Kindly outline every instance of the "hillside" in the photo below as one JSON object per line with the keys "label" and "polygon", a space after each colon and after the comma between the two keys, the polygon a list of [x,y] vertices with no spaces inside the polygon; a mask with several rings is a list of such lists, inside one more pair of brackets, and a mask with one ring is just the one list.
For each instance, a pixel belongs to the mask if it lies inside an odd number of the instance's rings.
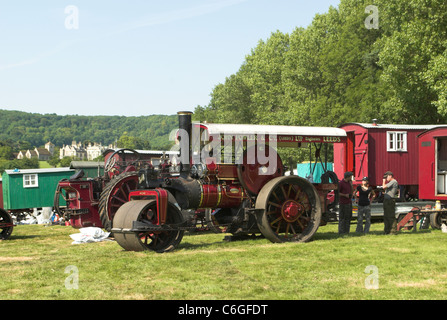
{"label": "hillside", "polygon": [[105,145],[110,144],[124,135],[139,138],[143,140],[148,141],[152,149],[169,149],[172,144],[169,140],[169,133],[178,126],[176,115],[153,115],[137,117],[111,116],[92,116],[44,114],[15,111],[0,110],[0,141],[10,142],[8,144],[14,143],[16,149],[42,146],[49,141],[60,147],[64,144],[70,144],[74,140],[83,142],[88,141],[95,142],[99,142]]}

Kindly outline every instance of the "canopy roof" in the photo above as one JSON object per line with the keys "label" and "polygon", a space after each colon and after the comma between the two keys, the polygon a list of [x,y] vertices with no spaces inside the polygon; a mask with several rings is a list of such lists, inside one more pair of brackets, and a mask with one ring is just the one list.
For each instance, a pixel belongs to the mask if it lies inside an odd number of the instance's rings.
{"label": "canopy roof", "polygon": [[325,136],[338,137],[346,137],[346,133],[343,129],[327,127],[309,127],[291,126],[269,125],[256,125],[234,124],[200,124],[206,128],[211,135],[216,134],[243,135],[255,134],[284,135],[318,136],[319,137]]}
{"label": "canopy roof", "polygon": [[256,125],[234,124],[200,124],[201,127],[207,130],[209,135],[234,136],[267,135],[271,137],[276,135],[278,142],[295,142],[304,143],[311,142],[332,143],[343,142],[347,135],[345,130],[339,128],[325,127],[309,127],[291,126],[269,125]]}
{"label": "canopy roof", "polygon": [[37,174],[48,173],[65,172],[69,172],[74,171],[72,172],[76,171],[68,167],[63,167],[61,168],[54,168],[34,169],[21,169],[5,170],[5,171],[8,175],[23,174]]}

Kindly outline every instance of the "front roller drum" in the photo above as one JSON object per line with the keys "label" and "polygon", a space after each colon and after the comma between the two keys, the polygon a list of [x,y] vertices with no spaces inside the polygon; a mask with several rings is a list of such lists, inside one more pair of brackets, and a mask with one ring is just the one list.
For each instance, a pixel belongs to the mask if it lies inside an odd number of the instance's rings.
{"label": "front roller drum", "polygon": [[306,242],[310,240],[319,228],[322,217],[322,208],[318,192],[312,184],[305,179],[295,176],[283,176],[271,180],[262,188],[256,201],[256,216],[259,229],[266,238],[275,243],[286,242]]}
{"label": "front roller drum", "polygon": [[[157,209],[156,200],[135,200],[126,203],[121,206],[116,213],[113,219],[113,230],[115,239],[120,246],[129,251],[138,251],[151,250],[160,253],[162,253],[174,250],[182,240],[184,232],[183,230],[177,230],[173,229],[163,230],[162,226],[158,226],[157,215]],[[180,210],[173,203],[168,203],[168,208],[166,225],[177,225],[183,223],[183,217]],[[132,231],[135,225],[134,222],[138,222],[139,224],[148,226],[148,231]]]}

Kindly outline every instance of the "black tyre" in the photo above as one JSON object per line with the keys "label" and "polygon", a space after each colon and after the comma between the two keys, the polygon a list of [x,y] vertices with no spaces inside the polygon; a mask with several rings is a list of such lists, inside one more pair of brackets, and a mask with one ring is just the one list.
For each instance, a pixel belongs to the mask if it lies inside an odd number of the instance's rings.
{"label": "black tyre", "polygon": [[441,217],[441,213],[439,212],[434,212],[436,213],[431,213],[429,218],[430,222],[430,226],[434,229],[441,229],[441,223],[442,225]]}
{"label": "black tyre", "polygon": [[[170,230],[168,231],[145,232],[123,233],[114,232],[115,239],[120,246],[129,251],[138,251],[151,250],[160,253],[162,253],[174,250],[182,240],[184,234],[184,230]],[[132,229],[134,220],[149,224],[156,224],[157,209],[156,200],[135,200],[127,203],[119,208],[113,220],[114,228],[121,229]],[[168,225],[180,225],[184,220],[181,211],[173,204],[169,202],[166,223]]]}
{"label": "black tyre", "polygon": [[6,240],[11,236],[13,229],[14,225],[13,224],[13,220],[10,214],[6,211],[2,209],[0,209],[0,240]]}

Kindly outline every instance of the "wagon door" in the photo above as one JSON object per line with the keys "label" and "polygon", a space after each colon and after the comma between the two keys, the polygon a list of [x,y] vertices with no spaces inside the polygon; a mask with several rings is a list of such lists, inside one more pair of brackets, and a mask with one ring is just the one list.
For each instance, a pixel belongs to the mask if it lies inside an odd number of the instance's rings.
{"label": "wagon door", "polygon": [[355,132],[347,132],[347,137],[346,152],[345,156],[346,156],[345,164],[346,163],[345,171],[349,171],[354,172],[355,170]]}
{"label": "wagon door", "polygon": [[361,181],[363,177],[368,176],[368,132],[355,132],[355,160],[354,175],[356,181]]}

